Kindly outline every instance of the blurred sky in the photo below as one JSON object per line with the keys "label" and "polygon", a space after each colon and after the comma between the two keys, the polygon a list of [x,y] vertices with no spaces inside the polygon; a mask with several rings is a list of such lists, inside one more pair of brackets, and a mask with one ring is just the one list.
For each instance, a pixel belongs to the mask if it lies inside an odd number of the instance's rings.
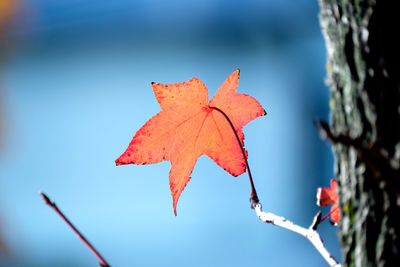
{"label": "blurred sky", "polygon": [[[328,186],[333,174],[333,160],[329,145],[320,140],[313,123],[316,118],[329,119],[329,89],[324,85],[326,52],[318,21],[317,0],[251,0],[247,1],[207,0],[198,1],[114,0],[19,0],[14,18],[3,34],[0,59],[0,98],[2,124],[0,159],[0,225],[10,256],[0,256],[0,266],[97,266],[96,259],[52,210],[45,205],[37,193],[41,189],[50,196],[114,267],[151,266],[326,266],[325,261],[305,238],[288,231],[260,222],[248,202],[250,190],[247,174],[234,178],[205,156],[199,158],[192,174],[192,179],[182,194],[178,206],[178,216],[174,217],[168,181],[170,162],[144,166],[115,166],[114,160],[125,150],[135,132],[160,109],[152,91],[151,82],[173,83],[186,81],[193,77],[201,79],[209,89],[210,99],[228,75],[238,68],[242,69],[238,92],[253,95],[269,114],[249,123],[244,129],[250,165],[263,209],[285,217],[304,227],[308,227],[317,211],[315,193],[317,187]],[[335,228],[325,221],[319,229],[328,249],[340,260],[340,254]]]}

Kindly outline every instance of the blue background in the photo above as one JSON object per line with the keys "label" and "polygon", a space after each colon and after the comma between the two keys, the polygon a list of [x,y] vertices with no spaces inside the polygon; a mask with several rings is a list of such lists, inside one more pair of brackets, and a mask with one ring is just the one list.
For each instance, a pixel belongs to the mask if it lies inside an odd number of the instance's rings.
{"label": "blue background", "polygon": [[[240,67],[239,92],[253,95],[269,114],[250,122],[244,129],[246,147],[257,190],[265,211],[275,213],[308,228],[317,210],[315,195],[317,187],[328,186],[333,174],[333,159],[329,145],[321,141],[313,124],[315,118],[329,119],[329,89],[324,85],[326,52],[318,20],[317,0],[228,1],[224,0],[181,1],[129,0],[110,1],[90,0],[20,0],[14,21],[8,28],[1,74],[1,110],[4,126],[0,156],[0,209],[2,238],[7,244],[8,254],[0,257],[0,266],[96,266],[96,259],[65,224],[38,196],[39,189],[48,194],[98,249],[113,267],[138,266],[326,266],[325,261],[305,238],[277,227],[260,222],[248,202],[250,190],[247,174],[234,178],[205,156],[199,158],[192,174],[192,179],[182,194],[178,206],[178,216],[174,217],[168,181],[169,162],[143,166],[115,166],[114,160],[124,151],[136,131],[160,109],[152,91],[150,82],[173,83],[186,81],[193,77],[201,79],[209,89],[210,99],[229,74]],[[319,231],[329,250],[340,259],[336,228],[324,221]],[[325,214],[330,208],[322,208]]]}

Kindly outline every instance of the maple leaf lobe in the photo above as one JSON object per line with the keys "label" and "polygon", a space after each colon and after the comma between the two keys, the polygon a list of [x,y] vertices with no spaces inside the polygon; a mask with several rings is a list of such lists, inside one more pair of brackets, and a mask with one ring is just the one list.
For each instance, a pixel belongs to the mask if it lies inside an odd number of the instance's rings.
{"label": "maple leaf lobe", "polygon": [[328,206],[332,204],[330,211],[330,216],[334,225],[338,224],[341,218],[339,203],[339,197],[337,191],[337,182],[335,179],[331,179],[330,183],[331,187],[330,188],[324,187],[317,188],[317,205],[320,206]]}
{"label": "maple leaf lobe", "polygon": [[239,137],[242,147],[244,137],[242,129],[248,122],[266,113],[257,100],[250,96],[236,93],[238,87],[239,69],[230,75],[220,87],[214,97],[208,102],[208,91],[205,85],[198,78],[193,78],[186,82],[171,84],[152,83],[154,94],[162,110],[148,121],[136,133],[125,152],[116,160],[116,165],[129,164],[146,164],[155,163],[166,160],[171,162],[171,169],[169,175],[170,189],[172,194],[174,211],[176,216],[176,208],[180,195],[190,179],[191,174],[198,157],[204,154],[211,158],[222,168],[236,177],[245,171],[245,162],[240,147],[229,123],[222,113],[212,108],[216,107],[224,112],[230,119]]}

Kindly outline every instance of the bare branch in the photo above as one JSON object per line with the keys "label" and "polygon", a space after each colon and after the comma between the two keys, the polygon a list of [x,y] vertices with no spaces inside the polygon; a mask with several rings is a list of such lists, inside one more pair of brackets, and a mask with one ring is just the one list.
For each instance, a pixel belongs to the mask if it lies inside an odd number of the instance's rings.
{"label": "bare branch", "polygon": [[264,222],[272,224],[291,231],[303,236],[308,239],[328,263],[332,267],[342,267],[338,262],[325,247],[321,238],[316,229],[321,219],[321,213],[319,212],[314,218],[313,222],[309,228],[304,228],[295,224],[291,221],[287,220],[283,217],[278,216],[272,213],[262,211],[262,206],[259,202],[255,207],[255,210],[259,219]]}
{"label": "bare branch", "polygon": [[[372,170],[376,178],[381,178],[386,175],[396,177],[400,174],[400,164],[399,160],[394,158],[392,160],[389,156],[386,150],[381,147],[376,143],[368,143],[360,138],[353,138],[346,134],[342,134],[334,133],[326,122],[322,121],[315,121],[315,124],[318,129],[320,134],[323,139],[327,139],[334,145],[340,144],[346,147],[352,147],[356,150],[357,154],[361,161],[366,163],[366,166]],[[390,182],[398,183],[397,178],[396,180]]]}
{"label": "bare branch", "polygon": [[106,261],[100,254],[91,244],[79,231],[69,220],[58,208],[55,203],[50,200],[43,192],[39,192],[45,203],[51,207],[68,225],[78,236],[83,243],[87,246],[98,259],[99,261],[99,265],[102,267],[110,267],[110,266]]}

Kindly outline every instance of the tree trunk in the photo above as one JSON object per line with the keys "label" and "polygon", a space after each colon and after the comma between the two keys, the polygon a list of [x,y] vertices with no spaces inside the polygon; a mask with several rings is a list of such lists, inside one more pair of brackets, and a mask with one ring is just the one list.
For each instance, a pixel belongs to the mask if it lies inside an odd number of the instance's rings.
{"label": "tree trunk", "polygon": [[331,109],[331,139],[335,156],[335,171],[339,184],[339,194],[342,217],[339,227],[339,235],[342,247],[343,264],[349,266],[400,266],[400,175],[399,169],[400,147],[400,12],[398,0],[320,0],[320,21],[326,41],[328,56],[327,70],[328,74],[327,80],[331,93],[330,105]]}

